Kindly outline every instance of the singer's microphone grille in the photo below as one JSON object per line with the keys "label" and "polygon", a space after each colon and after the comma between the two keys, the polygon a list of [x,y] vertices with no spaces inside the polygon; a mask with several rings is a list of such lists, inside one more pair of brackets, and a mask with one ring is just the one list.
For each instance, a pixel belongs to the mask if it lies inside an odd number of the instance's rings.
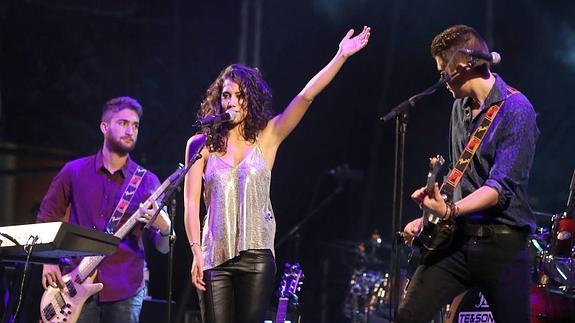
{"label": "singer's microphone grille", "polygon": [[492,59],[491,62],[493,64],[497,64],[501,62],[501,55],[499,53],[495,52],[491,52]]}
{"label": "singer's microphone grille", "polygon": [[236,117],[236,111],[232,109],[229,109],[225,112],[229,115],[229,121],[234,121]]}

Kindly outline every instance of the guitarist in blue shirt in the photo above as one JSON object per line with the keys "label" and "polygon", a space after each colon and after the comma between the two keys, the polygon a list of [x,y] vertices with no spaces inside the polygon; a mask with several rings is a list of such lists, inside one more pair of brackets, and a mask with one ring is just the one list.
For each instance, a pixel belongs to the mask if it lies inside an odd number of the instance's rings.
{"label": "guitarist in blue shirt", "polygon": [[[446,247],[433,251],[419,264],[398,312],[398,322],[429,322],[437,312],[457,295],[476,286],[485,296],[496,322],[530,322],[530,259],[527,248],[527,235],[535,229],[535,220],[527,200],[527,186],[537,138],[539,133],[536,123],[536,114],[529,100],[521,93],[507,85],[500,76],[492,73],[487,59],[478,60],[467,53],[490,53],[485,41],[472,27],[457,25],[448,28],[434,38],[431,45],[431,54],[436,61],[439,72],[453,76],[446,86],[455,98],[451,116],[450,150],[453,166],[460,160],[460,156],[470,144],[470,138],[491,107],[497,105],[499,109],[465,170],[457,179],[457,184],[445,200],[437,184],[430,195],[424,188],[415,191],[412,195],[413,200],[425,211],[441,217],[453,227],[452,242]],[[403,232],[408,244],[422,229],[422,218],[408,223]]]}

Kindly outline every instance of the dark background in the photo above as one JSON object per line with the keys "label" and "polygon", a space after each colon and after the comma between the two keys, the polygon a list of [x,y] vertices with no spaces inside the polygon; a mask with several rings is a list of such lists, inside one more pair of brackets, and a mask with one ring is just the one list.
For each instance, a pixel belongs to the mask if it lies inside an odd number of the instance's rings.
{"label": "dark background", "polygon": [[[575,145],[571,128],[575,121],[572,90],[575,79],[575,5],[570,1],[456,1],[398,0],[218,1],[0,0],[0,137],[2,158],[42,158],[44,163],[2,163],[1,183],[28,181],[33,183],[15,197],[3,194],[3,205],[13,205],[9,214],[2,214],[4,225],[33,222],[33,211],[49,182],[35,182],[35,176],[53,176],[63,161],[97,152],[103,140],[98,126],[102,104],[110,98],[127,94],[140,100],[145,110],[134,158],[164,180],[183,159],[185,141],[193,134],[191,127],[199,104],[209,84],[226,65],[237,62],[258,66],[273,89],[275,111],[279,113],[306,82],[331,59],[348,28],[372,27],[369,46],[349,60],[331,85],[318,97],[298,127],[282,145],[273,170],[272,199],[277,219],[277,239],[283,237],[313,207],[312,195],[317,191],[316,203],[330,194],[341,183],[344,191],[319,211],[302,229],[298,249],[292,238],[276,249],[279,273],[284,261],[299,261],[307,274],[301,298],[305,322],[342,322],[342,303],[349,286],[354,246],[378,229],[386,243],[390,243],[395,123],[382,124],[377,118],[398,103],[435,82],[439,78],[428,48],[433,36],[452,24],[470,24],[486,37],[491,49],[502,53],[502,62],[494,68],[509,84],[521,90],[535,106],[541,131],[529,189],[532,208],[540,212],[557,213],[565,207],[572,170]],[[422,101],[411,112],[406,147],[405,222],[419,215],[416,207],[406,197],[424,183],[428,157],[438,153],[447,154],[448,121],[452,99],[445,89]],[[175,255],[174,282],[178,312],[197,308],[195,292],[189,288],[190,253],[184,229],[181,196],[175,225],[178,236]],[[167,257],[150,254],[151,292],[155,298],[166,298]],[[341,182],[325,173],[343,163],[365,173],[362,181]],[[257,37],[257,9],[261,14],[261,38]],[[33,188],[40,193],[26,197]],[[375,269],[386,272],[385,264]]]}

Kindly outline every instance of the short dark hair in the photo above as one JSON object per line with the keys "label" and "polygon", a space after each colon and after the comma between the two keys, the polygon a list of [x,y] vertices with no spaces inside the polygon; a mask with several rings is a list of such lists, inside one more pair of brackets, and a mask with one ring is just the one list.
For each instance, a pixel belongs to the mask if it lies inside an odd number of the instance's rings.
{"label": "short dark hair", "polygon": [[105,103],[102,109],[101,120],[102,122],[109,121],[111,113],[115,113],[125,109],[130,109],[134,111],[138,114],[139,118],[141,118],[143,114],[143,109],[139,102],[135,99],[128,96],[124,96],[122,97],[118,97],[111,99]]}
{"label": "short dark hair", "polygon": [[[446,29],[434,37],[431,43],[431,54],[433,58],[438,57],[447,63],[452,58],[457,51],[464,48],[488,53],[489,49],[485,41],[477,31],[471,27],[464,25],[455,25]],[[467,61],[468,57],[462,54],[454,58],[453,63],[458,63]],[[488,66],[488,64],[483,64],[480,66]]]}

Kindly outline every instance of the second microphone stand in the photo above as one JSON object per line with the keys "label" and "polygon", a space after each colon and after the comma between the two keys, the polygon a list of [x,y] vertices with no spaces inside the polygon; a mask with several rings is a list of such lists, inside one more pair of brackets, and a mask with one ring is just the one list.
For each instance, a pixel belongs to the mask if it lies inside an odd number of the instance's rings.
{"label": "second microphone stand", "polygon": [[172,322],[171,317],[172,315],[173,284],[172,280],[174,247],[176,238],[174,230],[174,225],[176,209],[176,203],[175,194],[181,190],[181,186],[188,171],[195,162],[202,157],[201,152],[205,145],[205,136],[197,141],[193,150],[189,148],[189,151],[194,153],[190,155],[190,159],[185,167],[180,164],[179,168],[171,175],[165,181],[162,185],[167,185],[165,191],[158,200],[159,204],[158,210],[156,212],[150,219],[144,228],[149,230],[151,226],[155,221],[160,211],[166,207],[168,203],[171,203],[171,212],[169,212],[170,218],[169,243],[168,284],[168,296],[167,321],[168,323]]}
{"label": "second microphone stand", "polygon": [[[402,231],[401,227],[403,210],[404,182],[405,156],[405,146],[408,121],[408,112],[409,108],[415,106],[416,102],[422,98],[434,93],[438,89],[446,84],[456,74],[442,74],[439,80],[430,87],[404,101],[395,107],[386,115],[379,118],[382,121],[386,122],[392,119],[396,118],[396,130],[395,151],[394,174],[393,205],[392,212],[392,228],[391,237],[395,237],[397,233]],[[392,239],[393,242],[390,262],[391,266],[391,279],[390,310],[394,312],[389,314],[393,322],[397,316],[397,312],[400,301],[400,257],[398,239]]]}

